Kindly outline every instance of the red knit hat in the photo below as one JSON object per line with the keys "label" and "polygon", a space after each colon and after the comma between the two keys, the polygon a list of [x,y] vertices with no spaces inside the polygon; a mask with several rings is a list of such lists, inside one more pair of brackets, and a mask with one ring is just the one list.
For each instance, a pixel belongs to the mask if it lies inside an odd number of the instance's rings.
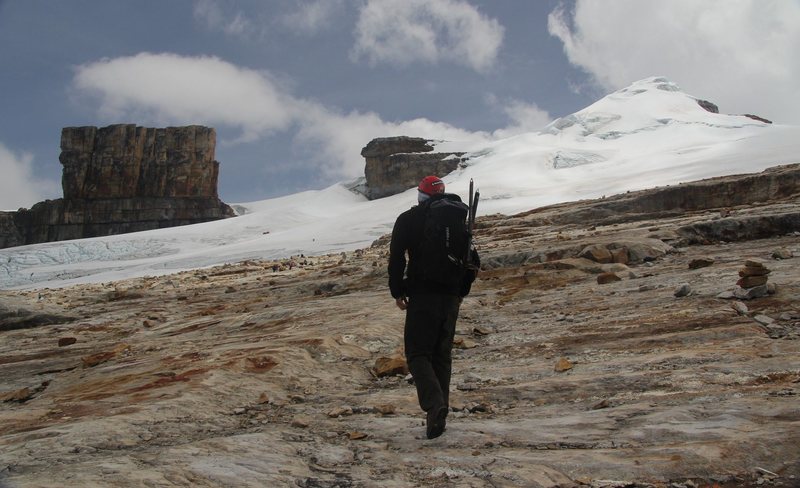
{"label": "red knit hat", "polygon": [[445,185],[443,181],[439,178],[435,176],[431,175],[432,176],[427,176],[420,181],[418,188],[419,191],[424,193],[428,195],[432,195],[445,192]]}

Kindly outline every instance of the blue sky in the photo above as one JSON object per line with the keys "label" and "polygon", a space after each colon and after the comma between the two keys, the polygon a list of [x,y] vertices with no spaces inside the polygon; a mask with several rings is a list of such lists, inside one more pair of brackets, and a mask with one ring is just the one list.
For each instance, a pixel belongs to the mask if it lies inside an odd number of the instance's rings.
{"label": "blue sky", "polygon": [[373,137],[409,135],[456,141],[491,140],[541,128],[552,119],[577,111],[605,94],[648,76],[666,76],[692,95],[714,101],[724,113],[755,113],[779,123],[800,125],[800,62],[795,54],[800,43],[800,3],[796,0],[624,0],[608,1],[434,0],[250,0],[134,0],[0,0],[0,191],[0,208],[28,207],[40,199],[61,197],[59,144],[61,127],[129,123],[147,126],[202,124],[218,129],[216,158],[221,162],[220,197],[230,203],[255,200],[322,187],[363,174],[360,150]]}

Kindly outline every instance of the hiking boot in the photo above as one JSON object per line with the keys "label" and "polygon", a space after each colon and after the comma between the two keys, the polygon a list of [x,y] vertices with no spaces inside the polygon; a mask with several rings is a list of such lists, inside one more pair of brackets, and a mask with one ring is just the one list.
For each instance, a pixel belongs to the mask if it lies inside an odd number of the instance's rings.
{"label": "hiking boot", "polygon": [[440,436],[444,432],[446,424],[446,419],[448,412],[448,408],[445,406],[441,406],[430,410],[427,414],[427,426],[426,433],[428,439],[433,439]]}

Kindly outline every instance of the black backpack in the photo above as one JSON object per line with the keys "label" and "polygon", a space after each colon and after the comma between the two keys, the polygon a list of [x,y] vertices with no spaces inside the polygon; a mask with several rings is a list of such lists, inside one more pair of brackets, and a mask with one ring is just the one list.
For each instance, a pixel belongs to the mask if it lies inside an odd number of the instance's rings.
{"label": "black backpack", "polygon": [[464,259],[469,241],[468,237],[467,220],[469,209],[468,205],[462,202],[459,196],[454,194],[441,194],[433,196],[421,205],[425,214],[422,238],[413,260],[414,268],[411,274],[416,278],[450,287],[460,287],[465,273]]}

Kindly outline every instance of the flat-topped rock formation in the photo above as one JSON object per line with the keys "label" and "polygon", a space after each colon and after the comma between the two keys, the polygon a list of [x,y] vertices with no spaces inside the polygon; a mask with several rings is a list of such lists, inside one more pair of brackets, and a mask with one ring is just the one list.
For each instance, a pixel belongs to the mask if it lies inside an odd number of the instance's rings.
{"label": "flat-topped rock formation", "polygon": [[[765,194],[756,202],[711,199],[681,211],[655,189],[597,200],[575,202],[514,215],[479,216],[476,241],[485,265],[464,304],[458,321],[447,431],[439,438],[427,441],[414,387],[405,379],[402,361],[403,314],[396,307],[387,290],[388,237],[353,253],[287,259],[283,262],[253,261],[163,276],[51,290],[1,292],[0,299],[10,304],[0,323],[0,486],[188,486],[409,487],[413,486],[650,488],[683,487],[797,486],[800,409],[800,228],[790,216],[800,214],[800,204],[791,188]],[[694,183],[709,193],[797,169],[791,167]],[[767,275],[767,294],[739,297],[742,275]],[[702,231],[719,225],[737,231],[725,235]],[[784,227],[761,224],[783,215]]]}
{"label": "flat-topped rock formation", "polygon": [[131,124],[102,127],[70,127],[62,129],[60,162],[63,166],[62,183],[64,198],[37,203],[32,208],[10,213],[0,213],[0,247],[109,235],[204,222],[234,216],[233,210],[218,199],[217,188],[219,164],[215,159],[215,132],[213,128],[198,126],[159,128],[143,128]]}
{"label": "flat-topped rock formation", "polygon": [[62,185],[65,199],[85,199],[210,197],[217,197],[217,187],[219,164],[215,159],[216,132],[213,128],[198,126],[158,128],[148,128],[131,125],[114,125],[106,127],[70,127],[62,129],[60,162],[63,166]]}
{"label": "flat-topped rock formation", "polygon": [[435,152],[431,141],[421,138],[399,136],[373,139],[362,149],[361,154],[365,159],[366,195],[369,199],[376,199],[400,193],[416,186],[423,177],[433,174],[442,177],[455,170],[463,160],[464,152]]}

